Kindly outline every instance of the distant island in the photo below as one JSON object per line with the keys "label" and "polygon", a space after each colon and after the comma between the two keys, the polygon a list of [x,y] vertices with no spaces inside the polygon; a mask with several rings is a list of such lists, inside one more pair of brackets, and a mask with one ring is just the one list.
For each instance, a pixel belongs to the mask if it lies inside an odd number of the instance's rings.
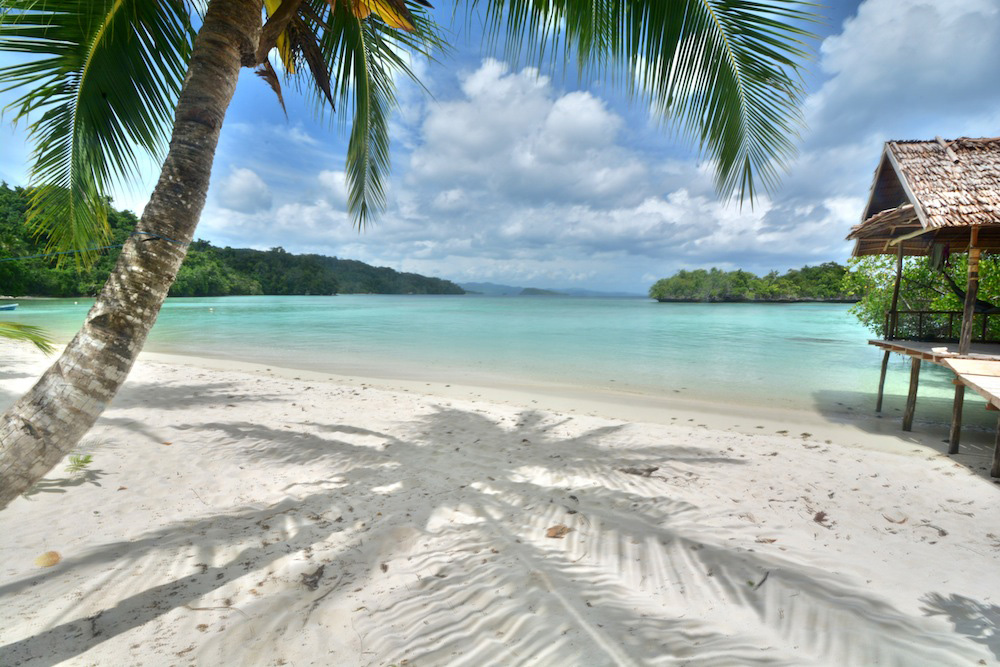
{"label": "distant island", "polygon": [[642,293],[617,291],[602,291],[569,287],[548,287],[544,288],[517,286],[485,282],[464,282],[458,284],[469,294],[475,294],[489,296],[555,295],[579,297],[583,296],[592,297],[642,297]]}
{"label": "distant island", "polygon": [[847,268],[832,261],[816,266],[811,266],[790,270],[782,276],[775,270],[761,277],[743,270],[725,271],[715,268],[708,270],[701,269],[689,271],[682,270],[670,277],[659,280],[650,287],[649,296],[660,302],[771,302],[779,303],[796,302],[856,302],[858,297],[847,294],[843,284]]}
{"label": "distant island", "polygon": [[552,290],[527,287],[529,288],[523,288],[520,293],[521,296],[565,296],[565,294]]}
{"label": "distant island", "polygon": [[[386,267],[375,267],[358,261],[313,254],[295,255],[277,247],[266,251],[243,248],[218,247],[200,239],[190,245],[187,256],[170,291],[170,296],[189,297],[245,295],[326,295],[342,293],[413,294],[465,294],[464,290],[452,281],[410,273],[402,273]],[[102,251],[92,267],[77,267],[71,259],[58,267],[53,258],[37,258],[0,262],[0,290],[5,294],[28,296],[72,297],[95,295],[104,283],[120,252],[119,247]],[[3,182],[0,186],[0,258],[27,257],[45,253],[46,239],[33,237],[24,221],[29,204],[28,192],[22,188],[10,188]],[[111,235],[108,245],[125,243],[138,220],[132,212],[112,210],[108,216]]]}

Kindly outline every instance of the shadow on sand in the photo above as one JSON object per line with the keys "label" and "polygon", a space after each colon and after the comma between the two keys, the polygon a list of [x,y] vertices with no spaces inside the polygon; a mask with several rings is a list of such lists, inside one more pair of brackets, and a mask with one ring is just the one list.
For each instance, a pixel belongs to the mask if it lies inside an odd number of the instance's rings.
{"label": "shadow on sand", "polygon": [[[867,433],[889,436],[905,442],[928,447],[941,454],[947,454],[953,402],[950,398],[918,396],[912,431],[902,431],[902,414],[907,397],[893,394],[885,394],[882,413],[874,412],[875,392],[822,391],[814,394],[815,409],[830,421],[850,424]],[[960,452],[952,458],[984,478],[992,480],[989,474],[995,443],[998,413],[985,410],[985,402],[969,390],[964,405]]]}
{"label": "shadow on sand", "polygon": [[[178,427],[238,450],[240,463],[265,467],[320,465],[324,473],[287,487],[288,497],[268,507],[236,506],[214,514],[167,524],[129,541],[105,543],[39,574],[0,585],[0,596],[45,595],[47,582],[70,576],[87,577],[80,602],[68,602],[52,623],[0,646],[0,665],[53,664],[78,657],[107,641],[151,622],[158,634],[190,633],[194,659],[206,664],[253,654],[262,662],[280,659],[281,646],[300,641],[291,628],[318,627],[368,664],[518,664],[654,664],[667,659],[700,664],[795,665],[807,658],[835,664],[951,664],[957,657],[979,657],[938,619],[912,617],[833,574],[778,555],[761,553],[720,535],[718,510],[684,499],[677,490],[720,467],[745,464],[714,449],[689,447],[680,442],[633,442],[624,426],[569,430],[569,418],[524,411],[502,423],[477,412],[444,407],[385,432],[315,418],[278,429],[240,420],[181,423]],[[94,612],[86,600],[112,579],[131,581],[130,593]],[[171,388],[179,396],[195,392],[218,401],[240,400],[223,384]],[[223,617],[226,633],[202,634],[200,619]],[[573,529],[564,540],[546,539],[545,529],[560,523]],[[626,473],[621,468],[658,466],[650,478]],[[229,591],[243,581],[255,588],[234,602]],[[389,597],[365,598],[365,591],[394,586]]]}

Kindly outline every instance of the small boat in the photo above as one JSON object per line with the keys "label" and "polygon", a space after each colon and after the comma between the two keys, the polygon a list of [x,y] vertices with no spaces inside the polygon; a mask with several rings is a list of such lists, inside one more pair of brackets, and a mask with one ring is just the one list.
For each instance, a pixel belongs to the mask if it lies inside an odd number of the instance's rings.
{"label": "small boat", "polygon": [[17,303],[12,303],[14,304],[10,304],[0,305],[0,311],[12,311],[16,309],[18,305]]}

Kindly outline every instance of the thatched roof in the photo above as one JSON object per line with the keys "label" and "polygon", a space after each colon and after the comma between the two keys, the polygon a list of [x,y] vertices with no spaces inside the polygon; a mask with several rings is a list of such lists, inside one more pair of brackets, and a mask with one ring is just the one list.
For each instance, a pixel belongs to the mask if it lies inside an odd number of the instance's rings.
{"label": "thatched roof", "polygon": [[934,243],[955,244],[953,250],[964,251],[969,245],[971,227],[979,227],[977,246],[1000,250],[1000,138],[962,138],[949,141],[938,138],[930,141],[888,141],[877,169],[862,223],[852,229],[847,239],[857,240],[853,255],[895,254],[897,240],[905,236],[904,254],[926,255]]}

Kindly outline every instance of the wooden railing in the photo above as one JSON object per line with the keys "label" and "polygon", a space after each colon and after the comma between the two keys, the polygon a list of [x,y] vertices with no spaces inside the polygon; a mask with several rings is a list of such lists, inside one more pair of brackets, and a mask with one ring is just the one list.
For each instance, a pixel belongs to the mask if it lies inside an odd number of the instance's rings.
{"label": "wooden railing", "polygon": [[[884,327],[887,339],[902,339],[928,341],[958,341],[962,319],[962,311],[926,310],[898,310],[895,314],[891,312],[886,313]],[[990,319],[998,314],[975,313],[973,317],[972,340],[982,342],[1000,342],[1000,332],[992,334],[989,328]]]}

